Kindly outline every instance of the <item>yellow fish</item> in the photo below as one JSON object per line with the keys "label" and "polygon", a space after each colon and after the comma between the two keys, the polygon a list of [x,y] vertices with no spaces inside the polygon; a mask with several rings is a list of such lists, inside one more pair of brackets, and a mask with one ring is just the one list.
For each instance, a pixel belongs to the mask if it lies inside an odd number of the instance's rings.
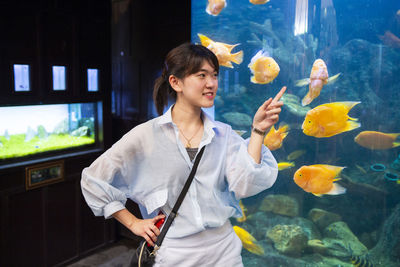
{"label": "yellow fish", "polygon": [[396,140],[400,134],[400,133],[386,133],[374,131],[362,131],[354,138],[355,142],[361,146],[373,150],[384,150],[389,149],[400,146],[400,142]]}
{"label": "yellow fish", "polygon": [[259,5],[264,4],[270,1],[271,0],[249,0],[249,2],[255,5]]}
{"label": "yellow fish", "polygon": [[247,220],[247,217],[245,212],[247,212],[247,209],[243,204],[241,200],[239,201],[239,205],[243,214],[243,216],[239,218],[237,218],[235,219],[239,222],[243,222]]}
{"label": "yellow fish", "polygon": [[320,138],[323,137],[330,137],[339,134],[343,132],[352,130],[357,128],[361,126],[361,124],[357,122],[356,123],[357,119],[348,116],[348,112],[356,105],[361,102],[352,102],[336,102],[324,104],[318,106],[308,112],[307,113],[304,121],[302,127],[304,134]]}
{"label": "yellow fish", "polygon": [[264,248],[257,244],[257,240],[249,233],[244,229],[238,226],[233,226],[233,228],[235,232],[238,236],[242,242],[244,248],[248,250],[250,252],[259,255],[264,255]]}
{"label": "yellow fish", "polygon": [[250,64],[248,65],[253,75],[251,78],[251,82],[257,84],[267,84],[273,81],[278,75],[280,71],[279,65],[277,63],[272,57],[269,57],[267,52],[260,50],[251,60]]}
{"label": "yellow fish", "polygon": [[324,194],[335,195],[342,194],[346,192],[345,188],[333,182],[341,179],[335,177],[345,168],[331,165],[317,164],[315,165],[303,166],[296,171],[294,175],[294,182],[306,192],[312,193],[317,196],[321,196]]}
{"label": "yellow fish", "polygon": [[279,126],[278,130],[277,131],[273,125],[270,130],[264,139],[264,145],[268,147],[271,151],[278,149],[282,146],[283,139],[288,135],[289,126],[285,124]]}
{"label": "yellow fish", "polygon": [[279,162],[278,165],[278,169],[279,171],[287,169],[295,166],[295,163],[293,162]]}
{"label": "yellow fish", "polygon": [[208,4],[206,8],[206,12],[211,15],[216,16],[221,12],[223,8],[224,8],[228,5],[227,4],[225,0],[208,0]]}
{"label": "yellow fish", "polygon": [[307,152],[304,150],[297,150],[292,152],[287,156],[288,161],[289,160],[294,160],[298,158]]}
{"label": "yellow fish", "polygon": [[295,82],[295,86],[301,87],[309,84],[309,90],[305,97],[302,100],[302,105],[304,106],[310,104],[315,98],[319,96],[323,86],[329,83],[335,81],[339,77],[340,73],[337,74],[329,78],[327,67],[325,63],[322,59],[318,59],[314,61],[311,71],[310,78],[299,80]]}
{"label": "yellow fish", "polygon": [[243,51],[240,51],[234,54],[231,54],[232,49],[238,45],[240,44],[231,45],[219,42],[215,42],[206,36],[202,34],[198,34],[199,38],[200,38],[201,44],[209,49],[215,54],[218,59],[219,64],[226,67],[233,68],[233,66],[231,62],[233,62],[237,64],[241,64],[243,60]]}

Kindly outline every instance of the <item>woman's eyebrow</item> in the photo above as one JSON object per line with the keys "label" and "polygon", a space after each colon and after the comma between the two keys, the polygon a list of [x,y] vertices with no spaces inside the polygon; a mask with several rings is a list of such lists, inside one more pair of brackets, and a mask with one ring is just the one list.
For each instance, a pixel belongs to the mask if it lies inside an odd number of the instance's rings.
{"label": "woman's eyebrow", "polygon": [[200,69],[199,72],[203,72],[212,73],[217,73],[217,71],[215,70],[211,71],[211,72],[206,69]]}

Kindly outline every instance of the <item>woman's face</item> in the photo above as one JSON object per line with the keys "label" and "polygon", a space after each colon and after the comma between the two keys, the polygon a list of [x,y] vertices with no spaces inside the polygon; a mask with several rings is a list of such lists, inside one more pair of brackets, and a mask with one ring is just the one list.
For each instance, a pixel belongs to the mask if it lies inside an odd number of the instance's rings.
{"label": "woman's face", "polygon": [[179,101],[183,103],[197,107],[205,107],[205,108],[213,106],[218,87],[218,74],[212,66],[205,60],[201,68],[198,72],[191,74],[187,76],[178,82],[178,90],[174,89],[177,91],[177,102]]}

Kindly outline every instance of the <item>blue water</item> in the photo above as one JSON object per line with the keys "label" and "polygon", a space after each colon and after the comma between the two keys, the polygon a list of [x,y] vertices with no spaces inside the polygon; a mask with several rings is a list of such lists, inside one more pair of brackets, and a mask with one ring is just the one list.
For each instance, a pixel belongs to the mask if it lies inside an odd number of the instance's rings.
{"label": "blue water", "polygon": [[[268,263],[272,266],[351,266],[350,256],[357,256],[378,266],[400,266],[395,246],[385,242],[385,229],[389,229],[397,218],[400,198],[400,185],[386,177],[400,177],[400,170],[395,163],[400,153],[399,147],[374,150],[360,146],[354,139],[361,131],[376,131],[384,133],[400,133],[400,29],[400,1],[320,1],[294,0],[286,1],[272,0],[263,5],[254,5],[245,0],[227,1],[227,5],[218,16],[211,16],[205,12],[207,1],[192,1],[192,42],[201,43],[197,35],[201,33],[214,41],[229,44],[239,44],[232,52],[243,51],[244,55],[242,64],[233,64],[233,68],[220,67],[218,96],[215,102],[215,118],[232,125],[233,129],[245,131],[244,138],[249,136],[250,124],[229,118],[229,112],[252,118],[257,109],[266,99],[275,95],[283,85],[288,87],[287,93],[302,99],[308,91],[308,86],[296,87],[296,81],[309,77],[313,62],[318,58],[324,59],[330,76],[341,73],[337,80],[324,86],[319,96],[308,105],[310,110],[325,103],[345,101],[361,101],[349,113],[350,117],[357,118],[362,127],[329,137],[321,138],[305,135],[301,128],[305,115],[284,106],[279,120],[291,126],[281,148],[272,151],[278,162],[285,162],[290,153],[297,150],[306,150],[305,154],[294,160],[295,167],[281,171],[274,186],[256,196],[242,200],[247,210],[248,219],[240,223],[232,218],[232,223],[241,227],[252,234],[265,251],[264,255],[257,255],[244,248],[242,255],[245,266],[261,266]],[[337,182],[347,189],[346,194],[318,197],[306,192],[294,183],[293,178],[295,172],[303,165],[323,164],[346,167],[339,176],[344,179]],[[277,225],[301,225],[302,230],[307,232],[307,239],[317,239],[322,242],[323,250],[318,252],[312,245],[305,245],[296,255],[278,248],[274,241],[265,235]],[[255,84],[250,82],[251,72],[248,66],[253,56],[260,50],[266,51],[279,64],[280,72],[276,79],[267,84]],[[299,211],[293,215],[284,215],[262,209],[264,198],[271,195],[288,197],[297,203]],[[317,223],[311,214],[316,208],[339,215],[327,225]],[[386,167],[384,172],[376,172],[370,167],[378,163]],[[317,230],[313,235],[304,224],[309,224]],[[394,240],[400,240],[400,232],[391,234]],[[344,236],[343,231],[351,234]]]}

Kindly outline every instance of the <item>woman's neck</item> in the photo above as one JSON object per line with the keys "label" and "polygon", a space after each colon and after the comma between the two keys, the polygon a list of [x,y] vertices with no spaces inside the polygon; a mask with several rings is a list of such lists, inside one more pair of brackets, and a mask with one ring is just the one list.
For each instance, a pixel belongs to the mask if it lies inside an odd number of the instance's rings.
{"label": "woman's neck", "polygon": [[173,106],[171,114],[173,122],[181,128],[185,128],[185,129],[194,127],[196,129],[199,125],[203,123],[201,117],[201,108],[191,108],[185,107],[177,103]]}
{"label": "woman's neck", "polygon": [[201,141],[203,134],[203,122],[201,118],[201,108],[196,109],[184,108],[186,106],[177,105],[175,104],[171,111],[172,121],[177,125],[179,132],[179,137],[183,145],[187,148],[194,148],[198,147]]}

